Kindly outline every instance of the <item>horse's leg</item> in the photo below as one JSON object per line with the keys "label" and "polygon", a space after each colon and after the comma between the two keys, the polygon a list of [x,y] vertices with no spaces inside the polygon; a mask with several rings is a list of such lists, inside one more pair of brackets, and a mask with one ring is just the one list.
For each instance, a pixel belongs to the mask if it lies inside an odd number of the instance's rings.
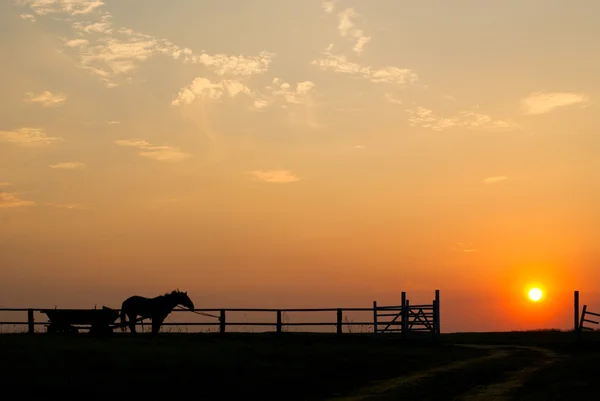
{"label": "horse's leg", "polygon": [[152,321],[152,334],[154,335],[158,334],[159,331],[164,320],[165,320],[166,316],[160,315],[158,316],[153,316]]}
{"label": "horse's leg", "polygon": [[128,318],[129,320],[128,325],[132,334],[136,334],[136,326],[137,314],[128,314]]}
{"label": "horse's leg", "polygon": [[160,318],[158,318],[154,317],[151,322],[152,328],[152,335],[157,335],[160,329],[161,324],[162,322]]}

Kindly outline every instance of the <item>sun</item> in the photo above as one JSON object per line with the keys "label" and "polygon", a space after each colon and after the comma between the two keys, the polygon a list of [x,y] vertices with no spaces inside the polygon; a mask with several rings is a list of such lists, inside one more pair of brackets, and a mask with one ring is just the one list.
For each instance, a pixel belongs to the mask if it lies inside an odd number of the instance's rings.
{"label": "sun", "polygon": [[528,293],[528,296],[531,301],[535,302],[540,301],[543,295],[542,291],[538,288],[531,288]]}

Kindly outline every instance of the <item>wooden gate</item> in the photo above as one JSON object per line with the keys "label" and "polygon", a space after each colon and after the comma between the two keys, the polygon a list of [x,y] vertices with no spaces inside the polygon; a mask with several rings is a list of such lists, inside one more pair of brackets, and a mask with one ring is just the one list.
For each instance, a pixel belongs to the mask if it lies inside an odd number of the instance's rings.
{"label": "wooden gate", "polygon": [[435,290],[435,298],[431,304],[427,305],[410,305],[409,301],[406,297],[406,292],[402,292],[401,297],[401,305],[397,306],[378,306],[376,301],[373,302],[374,326],[373,331],[374,335],[389,333],[400,333],[404,337],[408,336],[410,332],[422,332],[429,333],[435,336],[440,333],[439,322],[439,290]]}
{"label": "wooden gate", "polygon": [[588,311],[587,309],[587,305],[584,305],[582,311],[581,315],[581,319],[579,323],[579,329],[582,330],[588,330],[593,331],[594,329],[593,328],[584,326],[584,323],[589,323],[594,324],[596,325],[600,323],[599,321],[587,319],[585,315],[588,315],[596,317],[600,317],[600,314]]}

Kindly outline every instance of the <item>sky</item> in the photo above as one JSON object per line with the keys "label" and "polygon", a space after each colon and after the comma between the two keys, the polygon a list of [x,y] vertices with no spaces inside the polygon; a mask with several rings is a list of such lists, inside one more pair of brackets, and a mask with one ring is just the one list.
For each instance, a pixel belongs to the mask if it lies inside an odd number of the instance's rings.
{"label": "sky", "polygon": [[[369,307],[372,303],[395,304],[405,290],[412,303],[430,303],[437,288],[441,293],[443,332],[572,327],[572,291],[580,290],[583,303],[600,311],[598,229],[600,222],[600,141],[597,100],[600,96],[600,28],[597,24],[600,3],[592,0],[421,1],[311,0],[196,1],[118,0],[8,0],[0,2],[0,229],[0,307],[91,307],[95,304],[116,307],[129,295],[155,296],[178,288],[188,291],[197,307]],[[542,302],[528,302],[524,294],[533,285],[544,289]]]}

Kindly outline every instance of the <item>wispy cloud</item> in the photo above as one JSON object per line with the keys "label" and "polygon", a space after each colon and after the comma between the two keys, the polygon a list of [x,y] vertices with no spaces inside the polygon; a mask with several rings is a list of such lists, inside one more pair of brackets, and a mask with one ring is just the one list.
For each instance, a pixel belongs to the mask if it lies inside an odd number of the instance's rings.
{"label": "wispy cloud", "polygon": [[460,111],[457,116],[449,117],[442,117],[437,115],[430,109],[422,107],[415,107],[417,108],[407,110],[409,125],[432,129],[433,130],[440,131],[452,128],[457,128],[495,130],[512,130],[520,128],[517,124],[508,120],[497,120],[485,114],[468,111]]}
{"label": "wispy cloud", "polygon": [[21,199],[17,193],[12,193],[4,192],[0,191],[0,209],[7,208],[12,208],[35,205],[34,201],[25,200]]}
{"label": "wispy cloud", "polygon": [[0,187],[6,187],[11,185],[10,183],[6,182],[0,182]]}
{"label": "wispy cloud", "polygon": [[24,20],[30,21],[33,22],[31,23],[36,22],[36,17],[32,14],[28,14],[24,13],[19,16]]}
{"label": "wispy cloud", "polygon": [[85,164],[81,162],[61,162],[63,163],[52,164],[54,165],[49,165],[50,168],[57,169],[76,169],[85,167]]}
{"label": "wispy cloud", "polygon": [[527,97],[521,100],[521,107],[523,114],[530,115],[545,114],[553,111],[556,109],[576,105],[585,105],[589,103],[589,99],[587,95],[579,93],[555,92],[548,93],[536,92],[531,94]]}
{"label": "wispy cloud", "polygon": [[48,206],[61,209],[78,210],[88,209],[87,208],[77,203],[70,203],[62,204],[52,203],[48,203],[50,204],[45,204]]}
{"label": "wispy cloud", "polygon": [[363,51],[366,44],[371,40],[371,36],[366,36],[362,30],[355,27],[354,20],[360,17],[360,14],[356,12],[354,8],[348,8],[338,13],[338,28],[339,32],[342,37],[351,37],[356,41],[354,46],[353,51],[360,55]]}
{"label": "wispy cloud", "polygon": [[214,83],[208,79],[203,77],[199,77],[194,79],[191,84],[181,89],[176,97],[172,102],[172,105],[178,106],[184,104],[192,104],[197,98],[215,100],[221,99],[226,94],[230,97],[235,97],[240,94],[244,94],[252,96],[252,93],[246,85],[236,80],[222,80],[224,81]]}
{"label": "wispy cloud", "polygon": [[291,172],[287,170],[269,170],[265,171],[261,170],[257,170],[246,173],[252,176],[254,180],[266,182],[271,183],[289,183],[301,180],[295,175]]}
{"label": "wispy cloud", "polygon": [[31,92],[27,92],[25,95],[25,101],[31,103],[38,103],[45,107],[60,106],[64,104],[67,99],[67,95],[63,93],[54,94],[48,91],[44,91],[39,94],[35,94]]}
{"label": "wispy cloud", "polygon": [[401,105],[404,103],[399,99],[397,98],[393,95],[389,93],[386,93],[384,96],[385,100],[390,103],[395,104]]}
{"label": "wispy cloud", "polygon": [[474,246],[470,243],[466,244],[462,244],[461,242],[457,242],[455,246],[450,246],[448,247],[454,251],[468,253],[475,252],[478,251],[472,247]]}
{"label": "wispy cloud", "polygon": [[50,136],[46,133],[44,129],[36,128],[29,128],[21,128],[14,131],[0,131],[0,140],[8,142],[20,144],[25,146],[32,145],[30,146],[41,145],[49,145],[57,141],[61,141],[63,138]]}
{"label": "wispy cloud", "polygon": [[327,13],[331,13],[333,12],[335,7],[335,2],[336,4],[338,0],[325,0],[322,2],[322,6],[325,12]]}
{"label": "wispy cloud", "polygon": [[508,179],[508,177],[504,176],[494,176],[492,177],[484,178],[483,183],[487,184],[491,184],[500,182],[504,181]]}
{"label": "wispy cloud", "polygon": [[139,64],[158,54],[167,54],[173,51],[171,44],[165,41],[160,41],[150,36],[125,30],[118,30],[113,34],[92,44],[81,41],[76,42],[77,46],[69,46],[79,53],[80,67],[99,77],[104,80],[107,86],[111,87],[119,85],[117,78],[121,76],[127,76],[137,69]]}
{"label": "wispy cloud", "polygon": [[272,81],[271,85],[267,86],[267,90],[269,90],[272,96],[271,101],[277,98],[283,99],[286,103],[295,104],[307,104],[310,100],[310,95],[313,91],[316,85],[311,81],[305,81],[297,83],[294,88],[287,82],[282,81],[281,79],[276,77]]}
{"label": "wispy cloud", "polygon": [[104,81],[107,87],[114,87],[126,82],[132,82],[131,74],[138,69],[139,65],[157,55],[163,55],[186,63],[201,64],[219,76],[246,77],[267,71],[274,55],[264,50],[255,56],[216,54],[212,55],[204,52],[197,54],[189,48],[182,48],[167,40],[142,33],[129,28],[113,24],[111,14],[103,8],[105,1],[97,0],[17,0],[22,4],[28,6],[35,15],[42,16],[48,14],[67,14],[77,37],[65,40],[65,50],[78,59],[78,65]]}
{"label": "wispy cloud", "polygon": [[75,48],[89,45],[89,41],[86,39],[72,39],[66,41],[65,44],[68,47]]}
{"label": "wispy cloud", "polygon": [[322,58],[314,60],[310,63],[321,69],[363,78],[375,83],[379,83],[396,84],[402,86],[418,82],[418,75],[410,69],[406,68],[401,68],[390,66],[375,68],[371,66],[363,66],[357,63],[353,62],[347,60],[346,56],[342,55],[335,55],[329,51],[325,51]]}
{"label": "wispy cloud", "polygon": [[201,64],[208,68],[218,75],[223,76],[233,76],[246,77],[266,72],[271,64],[274,54],[266,51],[262,51],[256,56],[234,56],[222,54],[211,55],[206,53],[195,55],[189,48],[182,51],[178,50],[173,54],[174,58],[179,58],[181,52],[181,56],[185,62]]}
{"label": "wispy cloud", "polygon": [[89,14],[105,4],[102,0],[18,0],[19,3],[28,5],[35,14],[39,15],[43,15],[55,13],[65,13],[73,16],[87,14]]}
{"label": "wispy cloud", "polygon": [[157,161],[170,162],[180,162],[192,156],[188,153],[186,153],[177,148],[169,146],[156,146],[142,139],[128,139],[124,140],[116,140],[115,143],[120,146],[131,147],[137,148],[141,150],[138,154],[140,156],[152,159]]}

